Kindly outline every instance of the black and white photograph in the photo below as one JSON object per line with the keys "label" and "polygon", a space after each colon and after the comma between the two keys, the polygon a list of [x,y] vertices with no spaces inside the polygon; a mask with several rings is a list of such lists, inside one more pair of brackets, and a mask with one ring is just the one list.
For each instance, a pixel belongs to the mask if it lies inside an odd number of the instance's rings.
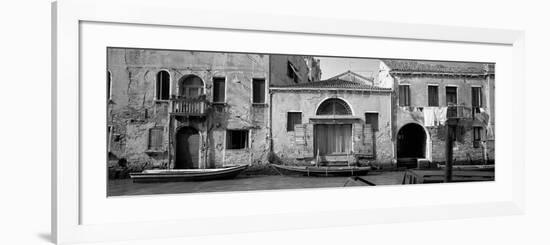
{"label": "black and white photograph", "polygon": [[495,181],[495,63],[349,57],[333,57],[293,54],[270,54],[113,47],[108,47],[106,79],[107,133],[106,165],[108,177],[107,195],[111,196],[314,188],[343,188],[347,187],[485,181]]}

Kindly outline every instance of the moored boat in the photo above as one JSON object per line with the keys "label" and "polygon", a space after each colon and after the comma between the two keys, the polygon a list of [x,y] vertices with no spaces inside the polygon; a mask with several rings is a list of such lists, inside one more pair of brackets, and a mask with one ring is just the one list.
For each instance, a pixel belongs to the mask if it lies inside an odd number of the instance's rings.
{"label": "moored boat", "polygon": [[299,166],[287,165],[271,164],[277,169],[291,172],[303,174],[309,176],[358,176],[365,175],[371,170],[371,166]]}
{"label": "moored boat", "polygon": [[229,166],[221,168],[209,169],[181,169],[159,170],[145,170],[141,172],[135,173],[130,173],[130,176],[133,182],[157,182],[180,181],[200,181],[215,180],[235,178],[238,175],[248,167],[248,165],[242,165],[238,166]]}

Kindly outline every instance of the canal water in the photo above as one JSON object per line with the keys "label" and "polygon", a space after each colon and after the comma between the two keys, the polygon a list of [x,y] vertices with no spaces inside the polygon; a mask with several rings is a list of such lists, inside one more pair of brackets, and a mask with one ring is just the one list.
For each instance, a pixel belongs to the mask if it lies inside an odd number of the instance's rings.
{"label": "canal water", "polygon": [[[356,186],[363,184],[351,181],[349,177],[319,177],[297,176],[269,175],[248,175],[242,174],[233,179],[190,182],[143,183],[134,183],[129,179],[108,180],[107,196],[141,195],[162,194],[191,193],[236,191],[265,190],[298,189],[305,188],[322,188],[333,187]],[[404,171],[394,171],[392,172],[371,172],[366,176],[361,177],[377,185],[392,185],[401,184],[404,175]]]}

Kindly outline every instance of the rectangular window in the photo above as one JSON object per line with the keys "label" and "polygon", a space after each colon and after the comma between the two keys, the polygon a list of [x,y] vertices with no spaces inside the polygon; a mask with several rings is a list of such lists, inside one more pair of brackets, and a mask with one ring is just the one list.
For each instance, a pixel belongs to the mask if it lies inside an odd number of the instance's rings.
{"label": "rectangular window", "polygon": [[365,113],[365,120],[366,124],[370,124],[374,132],[379,130],[378,121],[379,113],[375,112],[367,112],[369,113]]}
{"label": "rectangular window", "polygon": [[153,127],[155,128],[151,128],[149,132],[149,149],[154,149],[152,150],[160,149],[162,148],[163,134],[164,130],[163,127]]}
{"label": "rectangular window", "polygon": [[112,93],[111,91],[112,87],[112,80],[111,82],[112,75],[110,71],[107,71],[107,93],[108,101],[112,100]]}
{"label": "rectangular window", "polygon": [[253,85],[252,83],[253,91],[253,103],[265,103],[265,79],[253,79]]}
{"label": "rectangular window", "polygon": [[226,149],[243,149],[248,148],[248,130],[227,130],[226,133]]}
{"label": "rectangular window", "polygon": [[473,130],[473,144],[474,148],[478,148],[480,147],[480,143],[482,139],[482,135],[483,129],[482,127],[474,127]]}
{"label": "rectangular window", "polygon": [[478,108],[482,107],[482,94],[481,87],[472,87],[472,95],[471,93],[472,99],[472,107],[474,108]]}
{"label": "rectangular window", "polygon": [[300,112],[288,112],[287,115],[287,131],[294,131],[294,129],[295,125],[302,124],[302,113]]}
{"label": "rectangular window", "polygon": [[216,103],[224,103],[225,101],[225,78],[214,78],[213,81],[213,102]]}
{"label": "rectangular window", "polygon": [[402,106],[410,106],[410,86],[408,85],[399,85],[399,105]]}
{"label": "rectangular window", "polygon": [[439,93],[438,92],[438,86],[436,85],[429,85],[428,88],[428,106],[435,107],[439,106],[439,102],[438,97]]}
{"label": "rectangular window", "polygon": [[457,87],[446,87],[446,101],[447,105],[457,105]]}
{"label": "rectangular window", "polygon": [[113,132],[113,126],[108,125],[107,128],[107,151],[110,152],[111,150],[111,144]]}

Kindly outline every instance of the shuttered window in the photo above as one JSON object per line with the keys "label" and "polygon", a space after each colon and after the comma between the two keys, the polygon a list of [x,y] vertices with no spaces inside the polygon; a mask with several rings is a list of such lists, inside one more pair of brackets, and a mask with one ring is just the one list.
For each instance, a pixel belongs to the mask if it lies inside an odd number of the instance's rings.
{"label": "shuttered window", "polygon": [[265,103],[265,79],[253,79],[252,90],[253,88],[253,103],[261,103],[259,104]]}
{"label": "shuttered window", "polygon": [[446,101],[447,105],[457,105],[457,87],[446,87]]}
{"label": "shuttered window", "polygon": [[227,130],[226,133],[226,149],[243,149],[248,148],[248,130]]}
{"label": "shuttered window", "polygon": [[225,102],[225,78],[214,78],[213,81],[213,102],[217,103],[221,103]]}
{"label": "shuttered window", "polygon": [[369,113],[365,113],[365,120],[366,124],[372,125],[371,126],[373,131],[377,131],[379,130],[378,123],[378,118],[379,114],[376,112],[367,112]]}
{"label": "shuttered window", "polygon": [[472,107],[477,108],[482,107],[482,98],[481,87],[472,87],[472,95],[471,93],[472,99]]}
{"label": "shuttered window", "polygon": [[408,85],[399,85],[399,105],[402,106],[410,106],[410,86]]}
{"label": "shuttered window", "polygon": [[439,95],[438,90],[438,86],[434,85],[430,85],[429,87],[428,85],[428,106],[435,107],[439,106],[439,102],[438,95]]}
{"label": "shuttered window", "polygon": [[156,88],[156,99],[159,100],[168,100],[169,98],[169,90],[170,76],[168,72],[166,71],[161,71],[157,73]]}
{"label": "shuttered window", "polygon": [[295,125],[302,124],[302,113],[300,112],[288,112],[287,115],[287,131],[294,131]]}
{"label": "shuttered window", "polygon": [[149,132],[149,149],[156,150],[160,149],[162,148],[163,134],[164,129],[161,127],[153,127],[155,128],[151,128]]}

